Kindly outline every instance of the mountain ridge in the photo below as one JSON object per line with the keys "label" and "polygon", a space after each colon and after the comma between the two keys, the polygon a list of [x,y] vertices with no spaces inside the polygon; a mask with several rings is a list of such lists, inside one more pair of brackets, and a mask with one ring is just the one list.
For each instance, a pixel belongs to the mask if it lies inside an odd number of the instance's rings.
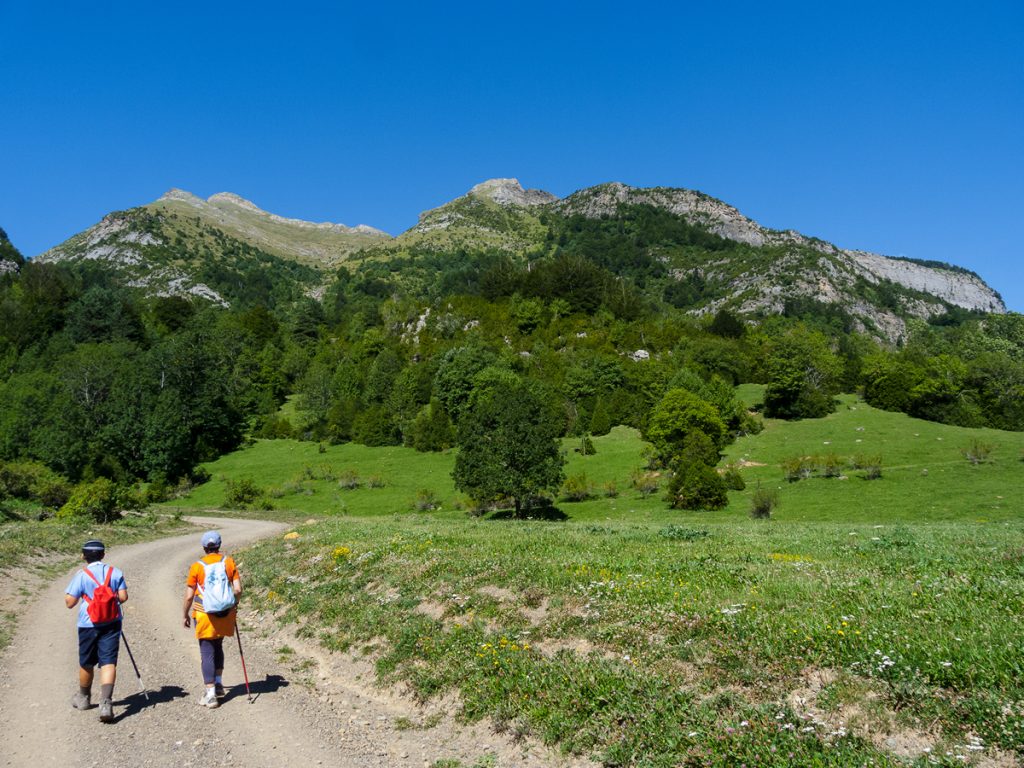
{"label": "mountain ridge", "polygon": [[[395,237],[370,226],[307,221],[271,214],[237,193],[221,192],[204,199],[183,190],[173,188],[151,204],[106,216],[99,224],[36,257],[42,261],[94,259],[141,274],[151,254],[161,253],[154,265],[178,268],[174,280],[135,274],[134,283],[143,287],[163,282],[162,290],[214,298],[204,285],[188,280],[189,265],[173,255],[200,237],[207,244],[199,252],[215,257],[222,248],[239,249],[218,243],[221,234],[269,255],[296,262],[326,274],[349,262],[354,264],[424,253],[452,254],[488,251],[533,259],[559,251],[552,234],[567,222],[619,220],[650,208],[737,245],[729,253],[694,255],[679,245],[651,243],[651,256],[663,262],[673,280],[694,280],[718,287],[686,310],[698,315],[725,308],[746,314],[780,313],[790,301],[807,299],[843,307],[864,327],[894,341],[905,333],[907,318],[936,316],[953,307],[982,312],[1006,312],[1001,296],[975,274],[953,265],[900,258],[845,248],[792,230],[767,229],[728,203],[696,190],[667,187],[635,187],[616,181],[581,189],[563,198],[538,189],[526,189],[513,177],[481,181],[463,195],[421,213],[416,224]],[[140,210],[156,217],[157,225],[126,222]],[[888,296],[888,305],[873,298],[876,293]],[[892,299],[892,285],[900,295]]]}

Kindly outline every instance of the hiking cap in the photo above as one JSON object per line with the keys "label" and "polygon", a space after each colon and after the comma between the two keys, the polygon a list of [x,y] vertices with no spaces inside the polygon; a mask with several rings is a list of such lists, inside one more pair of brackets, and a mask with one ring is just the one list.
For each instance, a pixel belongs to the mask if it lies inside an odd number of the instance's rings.
{"label": "hiking cap", "polygon": [[82,547],[82,552],[93,551],[105,552],[105,547],[102,541],[96,539],[92,539],[84,543]]}
{"label": "hiking cap", "polygon": [[218,547],[222,544],[220,532],[216,531],[208,531],[202,535],[201,544],[204,548],[212,546]]}

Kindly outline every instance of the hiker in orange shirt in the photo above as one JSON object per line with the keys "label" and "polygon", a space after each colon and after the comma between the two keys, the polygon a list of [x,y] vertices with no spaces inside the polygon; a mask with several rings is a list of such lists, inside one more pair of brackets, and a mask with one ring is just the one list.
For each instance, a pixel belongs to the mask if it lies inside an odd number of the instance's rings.
{"label": "hiker in orange shirt", "polygon": [[195,633],[200,645],[202,672],[206,689],[198,704],[215,709],[225,695],[222,679],[224,664],[223,638],[234,636],[237,599],[242,591],[239,573],[233,559],[220,553],[221,537],[217,531],[208,531],[202,535],[201,544],[206,554],[189,569],[184,604],[184,627],[189,628],[194,615]]}

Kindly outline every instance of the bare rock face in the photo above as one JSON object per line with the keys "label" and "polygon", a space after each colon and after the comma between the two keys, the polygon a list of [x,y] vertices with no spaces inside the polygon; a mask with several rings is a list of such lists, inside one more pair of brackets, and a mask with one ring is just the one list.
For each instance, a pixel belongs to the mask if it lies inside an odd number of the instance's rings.
{"label": "bare rock face", "polygon": [[889,258],[876,254],[860,251],[844,251],[862,270],[876,276],[937,297],[955,305],[987,312],[1003,313],[1007,310],[1001,299],[982,281],[972,274],[936,269],[911,262]]}
{"label": "bare rock face", "polygon": [[[932,267],[866,252],[847,250],[816,238],[809,238],[793,230],[779,231],[767,229],[724,202],[697,191],[656,187],[644,189],[614,182],[582,190],[551,206],[564,214],[578,214],[593,218],[615,214],[621,204],[645,204],[679,215],[719,236],[753,246],[798,246],[815,250],[826,257],[818,264],[822,271],[814,275],[797,275],[798,293],[828,303],[848,303],[849,292],[845,290],[858,276],[874,284],[886,279],[913,290],[923,292],[965,309],[1002,313],[1007,309],[998,294],[977,277],[966,272]],[[736,288],[756,295],[746,299],[741,309],[745,311],[780,311],[785,297],[772,275],[750,275],[750,279]],[[898,316],[864,305],[864,314],[892,340],[901,335],[905,324]],[[940,303],[917,302],[904,308],[912,315],[927,317],[944,311]]]}
{"label": "bare rock face", "polygon": [[687,217],[692,223],[703,226],[719,236],[756,246],[765,244],[765,235],[762,227],[726,203],[694,190],[663,188],[636,188],[617,182],[612,182],[580,191],[564,199],[555,209],[567,214],[579,214],[592,218],[613,214],[621,204],[637,205],[644,204]]}
{"label": "bare rock face", "polygon": [[558,200],[557,196],[545,191],[535,189],[525,190],[517,179],[491,179],[476,185],[470,190],[469,195],[486,197],[502,205],[515,205],[527,207],[546,204]]}

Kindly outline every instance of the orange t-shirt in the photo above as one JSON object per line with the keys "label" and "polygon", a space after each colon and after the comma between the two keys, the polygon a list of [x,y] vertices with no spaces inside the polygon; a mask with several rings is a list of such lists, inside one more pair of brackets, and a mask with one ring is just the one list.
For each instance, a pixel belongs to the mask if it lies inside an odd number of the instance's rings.
{"label": "orange t-shirt", "polygon": [[236,609],[232,608],[226,616],[220,617],[206,613],[202,607],[202,597],[198,590],[205,582],[205,569],[201,563],[212,564],[224,560],[226,575],[232,584],[240,576],[232,557],[214,553],[204,556],[201,560],[192,564],[188,573],[187,586],[197,590],[192,605],[195,622],[195,631],[197,639],[213,639],[233,636],[236,617]]}

